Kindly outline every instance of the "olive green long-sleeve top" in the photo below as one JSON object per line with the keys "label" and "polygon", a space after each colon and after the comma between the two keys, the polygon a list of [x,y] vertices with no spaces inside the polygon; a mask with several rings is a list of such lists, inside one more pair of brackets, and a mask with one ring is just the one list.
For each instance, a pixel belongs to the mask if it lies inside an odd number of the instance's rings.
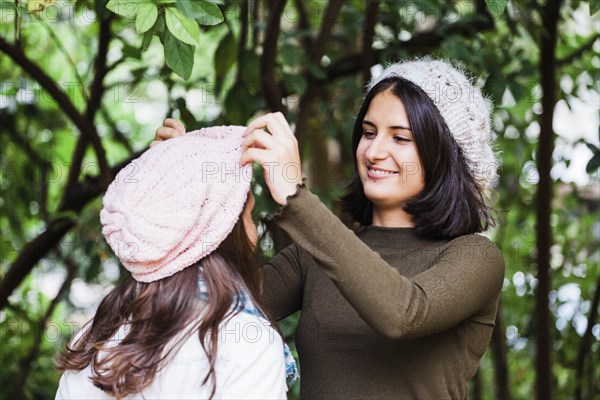
{"label": "olive green long-sleeve top", "polygon": [[413,228],[366,227],[356,234],[347,228],[308,189],[301,187],[282,209],[270,217],[291,236],[295,243],[278,254],[264,269],[264,288],[266,307],[277,320],[302,309],[296,335],[301,371],[301,399],[462,399],[467,397],[468,383],[477,371],[479,361],[487,349],[493,328],[504,275],[504,261],[498,248],[488,239],[480,235],[465,235],[452,240],[433,240],[419,237]]}

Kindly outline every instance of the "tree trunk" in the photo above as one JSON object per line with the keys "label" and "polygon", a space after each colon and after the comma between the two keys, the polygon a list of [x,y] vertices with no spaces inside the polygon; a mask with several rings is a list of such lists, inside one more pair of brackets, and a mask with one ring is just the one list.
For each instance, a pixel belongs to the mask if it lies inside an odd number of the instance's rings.
{"label": "tree trunk", "polygon": [[496,386],[496,396],[498,400],[509,400],[511,399],[509,386],[506,353],[505,336],[502,315],[502,302],[499,302],[495,325],[492,336],[492,341],[491,345],[495,368],[494,367]]}
{"label": "tree trunk", "polygon": [[[575,397],[576,400],[583,400],[583,391],[585,358],[591,348],[593,337],[593,327],[595,326],[598,316],[598,308],[600,304],[600,277],[598,277],[592,303],[587,321],[587,328],[581,340],[579,349],[575,365],[576,382]],[[591,397],[591,393],[587,394]]]}
{"label": "tree trunk", "polygon": [[553,129],[553,118],[557,95],[556,74],[556,60],[557,26],[559,17],[560,1],[548,1],[542,10],[542,30],[540,48],[541,52],[540,67],[541,84],[543,93],[542,102],[543,112],[540,123],[541,128],[538,151],[537,165],[540,178],[537,193],[537,218],[536,231],[538,274],[538,284],[536,292],[537,349],[536,354],[536,399],[547,400],[553,398],[552,359],[552,326],[551,315],[548,302],[548,295],[551,287],[550,264],[550,249],[552,242],[552,234],[550,220],[551,215],[552,185],[551,170],[555,136]]}

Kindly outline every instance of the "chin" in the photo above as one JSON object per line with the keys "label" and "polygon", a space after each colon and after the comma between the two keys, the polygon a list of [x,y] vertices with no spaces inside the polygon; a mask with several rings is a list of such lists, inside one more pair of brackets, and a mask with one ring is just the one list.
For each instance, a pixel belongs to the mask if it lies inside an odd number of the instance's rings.
{"label": "chin", "polygon": [[364,193],[367,198],[372,202],[375,207],[379,207],[389,203],[390,198],[388,197],[390,196],[385,194],[387,193],[382,193],[377,191],[369,190],[365,190]]}

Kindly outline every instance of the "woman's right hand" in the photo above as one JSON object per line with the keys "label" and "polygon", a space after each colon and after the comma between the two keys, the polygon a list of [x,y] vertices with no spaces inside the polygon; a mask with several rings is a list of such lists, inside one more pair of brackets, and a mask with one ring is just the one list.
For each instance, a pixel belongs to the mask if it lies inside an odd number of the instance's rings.
{"label": "woman's right hand", "polygon": [[266,182],[273,198],[279,205],[285,205],[288,197],[297,192],[297,185],[302,184],[302,176],[301,159],[299,154],[298,143],[287,120],[281,112],[265,114],[253,120],[248,126],[243,136],[241,164],[245,165],[252,162],[256,162],[262,165]]}
{"label": "woman's right hand", "polygon": [[150,148],[162,141],[181,136],[183,136],[186,132],[184,125],[178,120],[170,118],[166,118],[162,126],[157,129],[155,133],[155,140],[150,143]]}

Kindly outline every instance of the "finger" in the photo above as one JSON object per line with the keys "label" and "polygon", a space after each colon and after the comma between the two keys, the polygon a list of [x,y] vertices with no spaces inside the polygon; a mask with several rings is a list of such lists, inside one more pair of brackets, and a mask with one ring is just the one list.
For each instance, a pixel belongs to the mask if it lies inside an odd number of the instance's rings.
{"label": "finger", "polygon": [[157,145],[163,141],[154,140],[156,141],[152,141],[149,146],[149,148],[151,148]]}
{"label": "finger", "polygon": [[185,127],[179,120],[171,118],[166,118],[163,124],[164,128],[165,127],[174,129],[179,132],[183,135],[186,131]]}
{"label": "finger", "polygon": [[273,137],[278,138],[285,138],[289,136],[286,131],[286,129],[276,117],[273,113],[270,113],[257,118],[250,123],[244,133],[245,136],[256,129],[262,129],[266,128]]}
{"label": "finger", "polygon": [[290,125],[283,114],[280,112],[276,112],[275,114],[274,112],[274,117],[278,120],[282,127],[284,128],[286,133],[290,136],[294,137],[294,135]]}
{"label": "finger", "polygon": [[247,148],[242,154],[240,160],[240,164],[243,166],[253,162],[257,162],[263,165],[268,159],[269,150],[262,149],[256,148]]}
{"label": "finger", "polygon": [[261,129],[256,129],[246,136],[244,138],[242,144],[242,152],[249,148],[255,147],[265,149],[270,149],[276,146],[277,144],[276,140],[270,134],[265,131]]}
{"label": "finger", "polygon": [[164,127],[159,127],[156,131],[155,135],[155,139],[159,141],[173,138],[181,136],[186,132],[183,132],[183,133],[175,129],[168,127],[166,127],[162,126]]}

